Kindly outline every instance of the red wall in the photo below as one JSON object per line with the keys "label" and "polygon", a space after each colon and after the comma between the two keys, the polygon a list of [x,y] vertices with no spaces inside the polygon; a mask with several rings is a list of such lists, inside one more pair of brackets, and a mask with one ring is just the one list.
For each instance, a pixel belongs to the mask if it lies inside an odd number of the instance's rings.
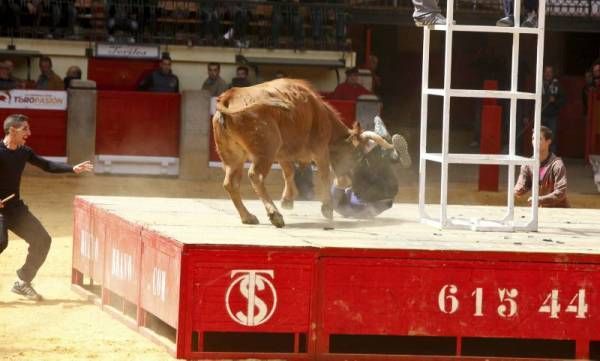
{"label": "red wall", "polygon": [[111,155],[160,156],[178,157],[179,153],[180,113],[180,104],[181,98],[179,94],[111,91],[99,91],[97,105],[96,154]]}
{"label": "red wall", "polygon": [[28,116],[31,129],[32,135],[27,141],[27,145],[31,147],[37,154],[45,156],[66,156],[67,112],[58,110],[44,110],[22,109],[0,109],[0,119],[3,122],[6,117],[12,114],[23,114]]}
{"label": "red wall", "polygon": [[157,60],[112,59],[107,58],[90,58],[88,62],[88,79],[96,82],[98,90],[118,90],[131,91],[136,90],[139,83],[145,75],[158,68],[159,64]]}
{"label": "red wall", "polygon": [[566,97],[566,102],[560,113],[558,129],[558,152],[560,156],[566,157],[583,158],[585,151],[585,119],[583,115],[582,89],[585,83],[584,77],[562,76],[560,82]]}

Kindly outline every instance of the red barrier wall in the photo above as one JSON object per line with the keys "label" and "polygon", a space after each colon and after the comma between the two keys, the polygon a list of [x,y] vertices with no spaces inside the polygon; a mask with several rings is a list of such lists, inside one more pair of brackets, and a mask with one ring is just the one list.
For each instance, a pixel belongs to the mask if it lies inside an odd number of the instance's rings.
{"label": "red barrier wall", "polygon": [[37,154],[45,156],[57,156],[62,157],[66,156],[67,111],[57,110],[45,110],[23,109],[3,109],[0,109],[0,120],[4,121],[5,118],[11,114],[22,114],[27,115],[30,119],[30,124],[32,135],[27,141],[27,145],[31,147]]}
{"label": "red barrier wall", "polygon": [[334,107],[340,114],[342,116],[342,120],[348,127],[352,127],[353,124],[356,120],[356,101],[345,100],[325,99],[328,103]]}
{"label": "red barrier wall", "polygon": [[111,155],[158,156],[176,157],[179,155],[180,107],[181,98],[179,94],[167,93],[127,92],[113,91],[98,91],[97,104],[96,154]]}
{"label": "red barrier wall", "polygon": [[599,144],[600,146],[600,137],[599,133],[600,127],[600,91],[593,91],[589,93],[588,104],[588,113],[586,119],[585,132],[586,136],[585,147],[585,158],[588,159],[590,154],[600,154]]}
{"label": "red barrier wall", "polygon": [[558,155],[562,157],[583,158],[585,151],[585,118],[583,114],[582,89],[585,83],[584,77],[563,76],[559,80],[566,97],[566,102],[560,113],[558,129]]}
{"label": "red barrier wall", "polygon": [[113,59],[99,58],[91,58],[88,62],[88,73],[87,78],[96,82],[98,90],[115,90],[130,91],[137,90],[137,86],[141,80],[145,75],[158,68],[158,60]]}
{"label": "red barrier wall", "polygon": [[[497,100],[492,98],[487,98],[482,100],[480,142],[480,152],[483,154],[499,154],[501,149],[501,124],[502,108],[497,104]],[[479,180],[478,189],[481,191],[498,191],[499,181],[499,165],[479,165]],[[484,80],[483,89],[488,90],[498,90],[498,81],[494,80]]]}

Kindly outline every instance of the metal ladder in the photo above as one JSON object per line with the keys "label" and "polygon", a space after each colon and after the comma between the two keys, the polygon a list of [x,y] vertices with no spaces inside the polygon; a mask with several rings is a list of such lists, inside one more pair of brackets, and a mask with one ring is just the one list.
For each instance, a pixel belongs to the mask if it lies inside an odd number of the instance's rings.
{"label": "metal ladder", "polygon": [[[423,40],[423,61],[421,107],[419,182],[419,213],[421,222],[440,228],[457,229],[468,229],[478,231],[538,231],[539,154],[543,60],[544,52],[545,0],[539,0],[538,21],[538,28],[526,28],[520,26],[521,0],[514,0],[514,27],[459,25],[453,24],[454,14],[454,0],[447,0],[447,25],[424,27]],[[451,88],[452,51],[453,33],[457,31],[488,33],[512,33],[513,39],[511,70],[512,69],[510,91],[458,89]],[[490,98],[510,99],[509,154],[471,154],[449,153],[450,99],[453,97]],[[471,218],[448,217],[448,168],[449,164],[479,164],[504,165],[508,166],[508,189],[506,213],[503,218],[494,220]],[[515,155],[516,129],[516,109],[518,99],[535,100],[534,133],[534,153],[532,158]],[[537,34],[537,52],[535,93],[518,92],[518,67],[520,34]],[[514,190],[515,178],[515,169],[516,165],[530,165],[533,171],[531,217],[527,222],[515,222]],[[445,31],[444,83],[442,89],[429,87],[429,60],[431,31]],[[427,153],[428,96],[439,96],[443,98],[442,141],[441,153]],[[440,213],[438,219],[429,216],[426,210],[426,173],[427,161],[439,163],[441,167]]]}

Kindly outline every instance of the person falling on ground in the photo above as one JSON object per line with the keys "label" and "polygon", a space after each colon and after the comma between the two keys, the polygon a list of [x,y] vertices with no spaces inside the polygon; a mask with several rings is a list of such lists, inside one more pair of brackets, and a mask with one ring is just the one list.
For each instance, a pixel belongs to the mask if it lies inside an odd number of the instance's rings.
{"label": "person falling on ground", "polygon": [[[354,130],[355,136],[351,137],[351,141],[359,150],[358,164],[349,175],[345,175],[335,178],[331,191],[334,210],[344,217],[355,218],[372,218],[392,207],[395,196],[398,190],[398,181],[394,172],[395,167],[405,169],[410,167],[412,163],[406,140],[399,134],[395,134],[392,138],[392,144],[388,143],[381,134],[367,130],[363,134],[368,133],[371,139],[362,142],[357,135],[360,134],[360,127],[357,127],[358,131]],[[387,133],[384,125],[380,124],[374,128]]]}
{"label": "person falling on ground", "polygon": [[[17,279],[14,283],[11,291],[28,299],[38,301],[44,298],[32,287],[31,283],[45,260],[50,248],[51,238],[40,222],[30,211],[21,198],[20,189],[21,177],[26,164],[29,163],[51,173],[79,173],[93,171],[93,164],[89,161],[73,166],[64,163],[52,162],[40,157],[29,147],[24,145],[31,134],[27,115],[15,114],[9,116],[4,120],[3,127],[5,136],[0,146],[0,196],[0,245],[0,254],[8,247],[8,229],[29,243],[28,253],[24,264],[17,272]],[[7,200],[11,195],[13,199]]]}

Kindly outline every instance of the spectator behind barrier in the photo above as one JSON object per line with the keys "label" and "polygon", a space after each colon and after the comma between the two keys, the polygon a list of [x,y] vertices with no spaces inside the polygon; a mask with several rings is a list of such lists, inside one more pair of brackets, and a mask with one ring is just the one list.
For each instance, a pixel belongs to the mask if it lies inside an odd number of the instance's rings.
{"label": "spectator behind barrier", "polygon": [[170,56],[163,56],[160,63],[160,67],[145,77],[138,86],[138,90],[156,92],[179,92],[179,81],[177,76],[172,73],[171,66],[172,62]]}
{"label": "spectator behind barrier", "polygon": [[19,88],[25,88],[25,81],[19,78],[14,76],[14,68],[15,68],[14,64],[12,60],[5,60],[5,64],[8,66],[10,79],[15,81],[16,83],[16,87]]}
{"label": "spectator behind barrier", "polygon": [[107,22],[107,30],[109,34],[108,41],[112,43],[116,41],[115,37],[116,31],[124,31],[127,35],[126,40],[131,43],[134,43],[139,27],[137,19],[137,14],[133,11],[129,2],[125,0],[108,0],[108,12],[109,18]]}
{"label": "spectator behind barrier", "polygon": [[558,133],[559,114],[561,109],[565,103],[565,96],[561,86],[558,80],[555,76],[553,66],[545,66],[543,76],[542,101],[542,111],[541,118],[542,124],[550,129],[554,135],[554,137],[550,147],[551,151],[556,154],[556,141]]}
{"label": "spectator behind barrier", "polygon": [[367,94],[371,94],[371,92],[360,84],[358,76],[359,71],[357,67],[354,67],[346,70],[346,81],[338,85],[330,96],[331,99],[344,100],[356,100],[359,96]]}
{"label": "spectator behind barrier", "polygon": [[221,26],[219,13],[214,0],[209,0],[201,2],[201,17],[202,23],[201,34],[201,38],[205,41],[211,44],[217,44],[220,40],[220,31]]}
{"label": "spectator behind barrier", "polygon": [[231,83],[230,88],[237,87],[247,87],[252,85],[249,80],[248,77],[249,69],[245,66],[239,66],[236,70],[236,77],[233,78]]}
{"label": "spectator behind barrier", "polygon": [[204,82],[202,86],[202,90],[207,90],[210,94],[212,98],[218,96],[229,88],[226,83],[220,76],[220,63],[212,62],[207,64],[207,68],[208,78]]}
{"label": "spectator behind barrier", "polygon": [[77,20],[77,8],[75,7],[74,0],[70,0],[66,1],[50,1],[51,25],[50,33],[46,34],[50,39],[55,35],[59,35],[57,31],[62,23],[66,26],[64,27],[65,35],[75,35],[75,28]]}
{"label": "spectator behind barrier", "polygon": [[48,56],[44,56],[40,58],[39,63],[40,74],[37,80],[36,85],[36,89],[41,90],[64,90],[64,85],[63,81],[52,69],[52,61]]}
{"label": "spectator behind barrier", "polygon": [[76,66],[70,66],[67,71],[64,80],[64,86],[65,90],[69,89],[71,86],[71,80],[76,79],[81,79],[82,77],[82,72],[80,68]]}
{"label": "spectator behind barrier", "polygon": [[0,90],[10,90],[16,88],[17,88],[17,82],[10,78],[10,68],[9,63],[8,65],[6,61],[1,61],[0,64]]}

